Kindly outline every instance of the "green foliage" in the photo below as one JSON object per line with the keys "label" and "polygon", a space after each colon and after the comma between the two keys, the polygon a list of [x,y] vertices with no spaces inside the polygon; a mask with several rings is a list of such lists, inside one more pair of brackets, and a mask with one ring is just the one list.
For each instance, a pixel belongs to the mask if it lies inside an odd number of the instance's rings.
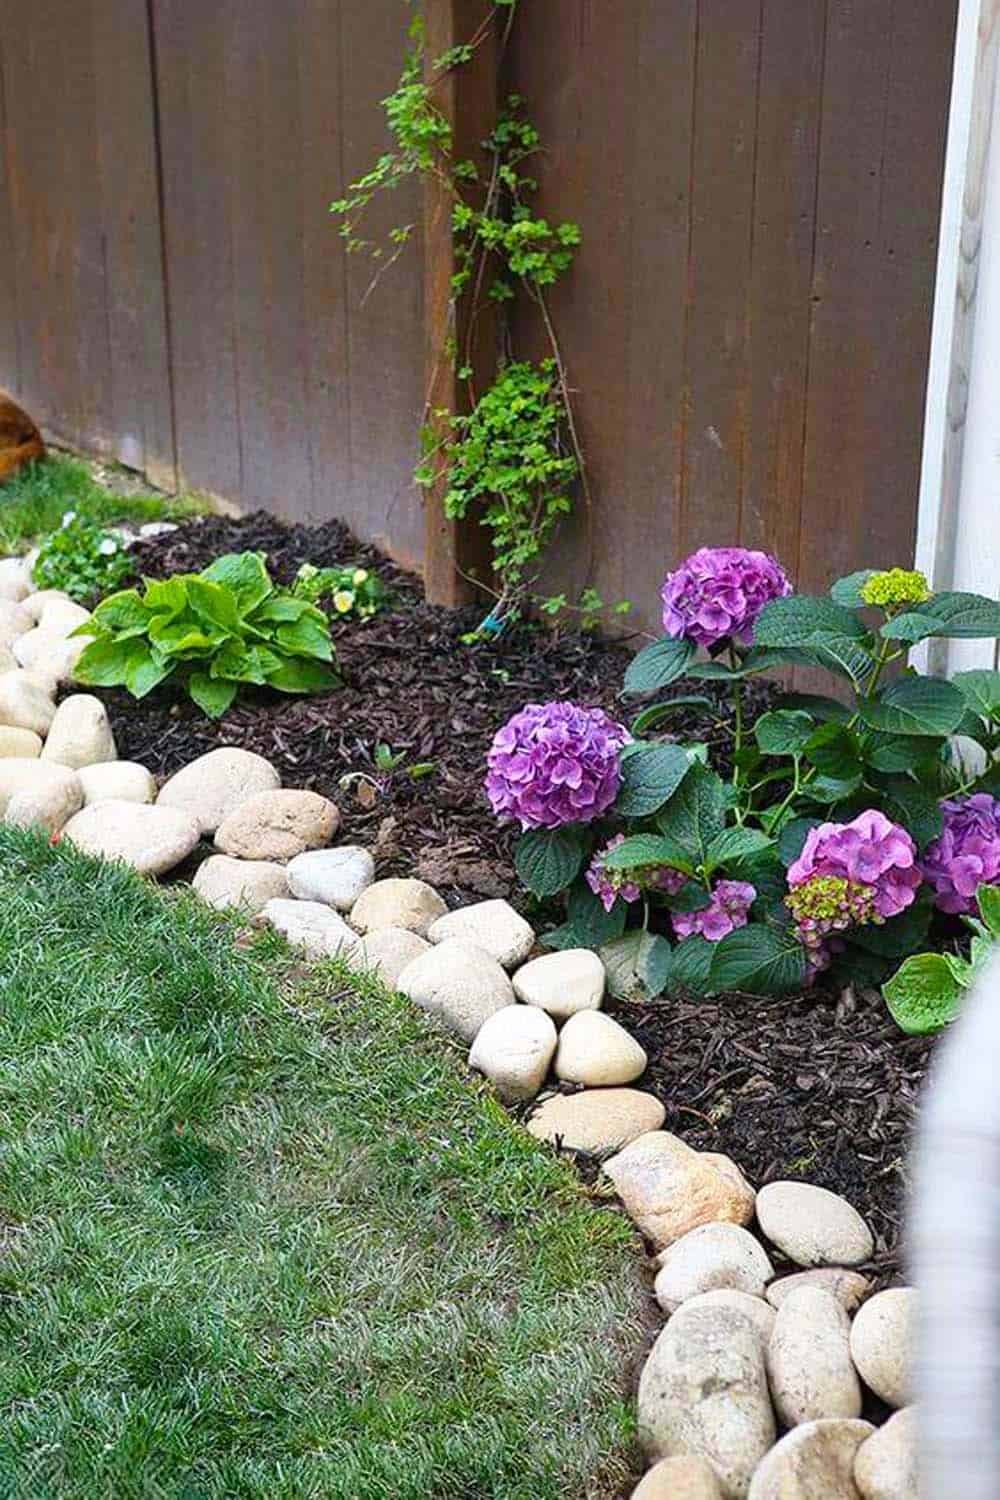
{"label": "green foliage", "polygon": [[108,596],[74,634],[94,637],[78,661],[74,678],[83,685],[124,687],[138,699],[168,679],[181,683],[207,715],[218,718],[230,707],[243,683],[290,693],[322,692],[338,685],[328,621],[317,607],[273,586],[261,554],[248,552],[221,557],[199,574],[177,574],[164,581],[145,581],[144,590],[131,589]]}
{"label": "green foliage", "polygon": [[43,538],[33,570],[33,579],[39,588],[62,589],[77,601],[88,601],[115,588],[121,580],[132,572],[132,564],[121,537],[101,524],[73,511],[66,511],[59,528]]}
{"label": "green foliage", "polygon": [[972,934],[968,959],[953,953],[925,952],[906,957],[891,979],[883,987],[883,994],[893,1018],[903,1031],[912,1035],[932,1034],[945,1028],[959,1013],[965,991],[969,988],[992,957],[1000,937],[1000,892],[995,886],[981,885],[977,893],[979,917],[962,917]]}
{"label": "green foliage", "polygon": [[[565,415],[554,361],[547,360],[536,366],[522,361],[508,365],[468,416],[443,417],[452,436],[444,441],[443,454],[449,469],[449,483],[444,500],[446,515],[457,520],[474,513],[491,533],[494,568],[505,594],[514,594],[533,577],[562,517],[572,510],[570,492],[579,468],[565,441]],[[426,486],[435,482],[434,450],[417,472],[418,481]]]}
{"label": "green foliage", "polygon": [[362,619],[370,618],[386,605],[387,591],[379,575],[364,567],[352,566],[335,566],[318,568],[306,562],[298,570],[292,589],[293,595],[317,606],[324,598],[329,600],[336,614],[345,615],[355,614]]}
{"label": "green foliage", "polygon": [[0,555],[23,552],[59,527],[67,510],[105,526],[128,521],[139,523],[168,520],[181,521],[199,513],[203,508],[194,497],[168,497],[154,494],[117,492],[99,483],[86,463],[59,455],[52,455],[19,471],[0,488]]}

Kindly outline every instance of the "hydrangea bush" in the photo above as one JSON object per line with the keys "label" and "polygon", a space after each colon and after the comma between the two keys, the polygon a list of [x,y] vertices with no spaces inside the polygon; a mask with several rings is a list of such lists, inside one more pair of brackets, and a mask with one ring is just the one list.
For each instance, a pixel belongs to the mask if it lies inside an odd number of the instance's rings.
{"label": "hydrangea bush", "polygon": [[[487,793],[498,818],[521,825],[515,861],[523,882],[539,899],[565,896],[566,921],[545,939],[553,947],[600,947],[620,993],[653,997],[669,987],[709,994],[733,990],[772,995],[800,990],[825,970],[841,983],[881,984],[929,939],[954,944],[957,916],[980,922],[984,890],[1000,892],[1000,672],[962,671],[949,680],[919,674],[909,663],[910,649],[922,640],[1000,638],[1000,602],[969,593],[932,593],[921,573],[898,568],[861,571],[838,581],[826,597],[796,594],[780,564],[765,553],[738,548],[700,549],[667,576],[662,589],[664,636],[637,655],[626,673],[624,697],[643,700],[629,729],[597,709],[568,703],[530,704],[498,732],[488,757]],[[726,775],[711,766],[705,745],[678,745],[669,735],[672,714],[698,700],[674,688],[684,678],[723,684],[732,695]],[[822,667],[841,681],[838,695],[785,693],[751,725],[744,714],[743,689],[753,676],[791,666]]]}

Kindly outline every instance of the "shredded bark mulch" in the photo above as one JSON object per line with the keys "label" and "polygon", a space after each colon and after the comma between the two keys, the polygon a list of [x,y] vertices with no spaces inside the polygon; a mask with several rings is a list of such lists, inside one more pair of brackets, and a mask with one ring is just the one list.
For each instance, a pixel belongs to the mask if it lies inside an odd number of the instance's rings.
{"label": "shredded bark mulch", "polygon": [[[240,745],[273,760],[285,784],[313,789],[336,800],[344,817],[340,839],[363,843],[375,852],[381,875],[416,873],[436,885],[451,905],[501,895],[523,904],[511,862],[512,833],[497,826],[481,793],[485,753],[496,728],[527,702],[567,697],[628,719],[619,696],[630,645],[524,626],[493,644],[467,645],[461,638],[478,624],[484,609],[452,611],[425,604],[419,583],[333,520],[320,527],[288,526],[260,511],[239,520],[212,518],[194,522],[135,550],[140,573],[156,578],[199,569],[224,552],[263,550],[274,578],[289,585],[301,563],[355,563],[377,570],[391,591],[391,606],[369,621],[332,619],[344,688],[326,696],[303,699],[254,692],[214,724],[183,696],[160,691],[138,704],[123,692],[104,692],[120,753],[165,777],[218,744]],[[931,1043],[901,1037],[877,994],[817,990],[806,997],[771,1001],[730,995],[713,1001],[668,998],[647,1007],[610,1003],[608,1009],[641,1041],[651,1061],[641,1085],[660,1096],[667,1109],[666,1125],[696,1147],[731,1154],[755,1184],[797,1175],[843,1194],[866,1216],[877,1238],[875,1270],[881,1281],[899,1275],[901,1221],[905,1207],[907,1149]],[[682,710],[670,724],[679,739],[712,739],[698,711]],[[404,757],[393,771],[379,770],[374,757],[379,743]],[[763,707],[772,689],[758,684],[750,713]],[[429,763],[434,769],[415,780],[409,768]]]}

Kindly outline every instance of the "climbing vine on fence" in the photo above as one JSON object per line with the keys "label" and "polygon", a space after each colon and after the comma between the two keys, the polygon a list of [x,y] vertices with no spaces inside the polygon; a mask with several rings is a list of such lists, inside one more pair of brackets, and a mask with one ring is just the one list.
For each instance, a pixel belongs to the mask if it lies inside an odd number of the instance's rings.
{"label": "climbing vine on fence", "polygon": [[[434,408],[428,395],[417,483],[429,488],[446,475],[443,506],[449,519],[463,519],[473,508],[491,537],[496,602],[479,630],[493,636],[519,613],[530,594],[560,519],[572,510],[572,492],[579,486],[589,506],[586,466],[578,435],[565,365],[547,299],[548,290],[570,269],[582,235],[576,222],[551,223],[531,208],[538,184],[527,168],[542,148],[538,131],[526,116],[520,96],[509,96],[483,146],[484,166],[455,154],[451,125],[434,102],[434,86],[449,71],[466,66],[497,27],[502,57],[520,0],[493,0],[492,10],[473,36],[427,63],[423,16],[412,20],[404,68],[396,89],[382,102],[393,146],[333,204],[349,252],[369,254],[378,265],[372,286],[412,240],[415,224],[396,224],[382,241],[368,237],[365,217],[372,200],[415,176],[435,179],[450,205],[455,264],[450,291],[455,304],[469,298],[464,347],[450,334],[437,355],[450,362],[465,388],[467,411]],[[491,301],[501,317],[501,365],[488,389],[476,390],[470,341],[479,311]],[[520,295],[537,311],[549,348],[548,357],[536,364],[513,360],[507,306]],[[550,615],[567,604],[561,596],[540,602]]]}

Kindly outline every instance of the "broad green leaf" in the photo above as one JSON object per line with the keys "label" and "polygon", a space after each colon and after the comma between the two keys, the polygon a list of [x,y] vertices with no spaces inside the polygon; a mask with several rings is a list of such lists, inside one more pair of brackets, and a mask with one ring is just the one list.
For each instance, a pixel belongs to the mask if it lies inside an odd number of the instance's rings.
{"label": "broad green leaf", "polygon": [[591,848],[590,834],[582,825],[567,825],[553,830],[536,829],[525,832],[519,839],[515,849],[515,866],[520,879],[527,889],[540,898],[556,895],[568,887],[578,875]]}
{"label": "broad green leaf", "polygon": [[965,700],[960,691],[945,679],[919,676],[905,676],[889,683],[876,699],[862,699],[858,706],[860,715],[869,726],[885,732],[923,736],[943,736],[953,732],[965,712]]}
{"label": "broad green leaf", "polygon": [[676,713],[688,708],[696,708],[705,712],[714,712],[716,707],[711,699],[700,695],[681,695],[675,698],[649,707],[641,712],[635,719],[631,728],[633,735],[639,736],[657,726]]}
{"label": "broad green leaf", "polygon": [[208,633],[188,616],[172,620],[165,616],[157,616],[150,626],[149,639],[163,655],[185,660],[209,657],[220,647],[225,638],[219,631]]}
{"label": "broad green leaf", "polygon": [[237,682],[246,682],[258,685],[266,685],[269,681],[270,673],[281,668],[281,660],[270,653],[263,653],[257,646],[247,646],[241,641],[234,640],[226,643],[212,658],[209,671],[211,676]]}
{"label": "broad green leaf", "polygon": [[791,993],[801,988],[805,982],[806,968],[804,949],[791,928],[780,929],[758,923],[752,923],[733,932],[716,944],[710,967],[710,983],[715,992],[734,991],[768,996]]}
{"label": "broad green leaf", "polygon": [[798,860],[810,831],[821,824],[819,819],[798,817],[785,824],[778,837],[778,851],[783,864],[788,868]]}
{"label": "broad green leaf", "polygon": [[867,641],[862,642],[850,637],[830,632],[817,632],[807,644],[797,648],[800,661],[836,672],[845,677],[857,688],[868,681],[875,668],[875,660],[869,649]]}
{"label": "broad green leaf", "polygon": [[803,789],[803,797],[807,799],[825,806],[830,806],[846,801],[858,791],[862,784],[860,776],[844,779],[818,775],[811,780]]}
{"label": "broad green leaf", "polygon": [[637,694],[657,691],[682,676],[696,655],[696,646],[692,642],[663,637],[637,654],[627,668],[624,681],[624,689],[627,694]]}
{"label": "broad green leaf", "polygon": [[228,588],[200,577],[189,579],[187,590],[189,603],[196,616],[210,627],[213,635],[240,635],[242,626],[235,596]]}
{"label": "broad green leaf", "polygon": [[188,689],[193,700],[211,718],[220,718],[231,705],[237,695],[238,687],[236,683],[212,678],[202,671],[191,674],[188,684]]}
{"label": "broad green leaf", "polygon": [[958,1013],[963,993],[943,955],[935,953],[923,953],[907,957],[896,973],[882,988],[890,1012],[900,1029],[911,1035],[933,1034],[948,1025]]}
{"label": "broad green leaf", "polygon": [[250,622],[257,626],[273,624],[294,624],[313,608],[308,601],[287,595],[271,595],[249,615]]}
{"label": "broad green leaf", "polygon": [[608,990],[614,998],[631,1003],[643,1003],[651,998],[645,982],[644,973],[647,960],[652,952],[658,939],[641,928],[633,928],[599,950],[599,955],[605,966]]}
{"label": "broad green leaf", "polygon": [[977,902],[981,918],[993,937],[1000,940],[1000,886],[988,884],[981,884],[977,891]]}
{"label": "broad green leaf", "polygon": [[328,691],[340,685],[340,679],[336,671],[323,663],[305,658],[286,658],[277,668],[268,671],[267,686],[280,691],[294,693],[315,693]]}
{"label": "broad green leaf", "polygon": [[799,756],[814,733],[816,726],[809,714],[798,710],[778,709],[764,714],[757,720],[753,732],[758,745],[763,753],[782,756]]}
{"label": "broad green leaf", "polygon": [[931,901],[922,893],[915,902],[901,914],[888,920],[883,925],[869,925],[851,929],[850,943],[868,952],[892,959],[900,959],[920,949],[925,943],[932,912]]}
{"label": "broad green leaf", "polygon": [[754,856],[774,847],[775,841],[760,830],[742,827],[725,829],[714,837],[708,847],[705,865],[707,875],[723,866]]}
{"label": "broad green leaf", "polygon": [[674,795],[657,817],[657,825],[669,852],[662,860],[690,873],[705,860],[710,843],[725,827],[726,788],[717,774],[700,765],[694,765]]}
{"label": "broad green leaf", "polygon": [[672,966],[673,952],[667,939],[660,935],[653,935],[650,945],[641,947],[639,957],[639,975],[648,996],[652,999],[662,994],[667,984]]}
{"label": "broad green leaf", "polygon": [[167,616],[174,618],[184,612],[188,607],[187,594],[187,583],[191,575],[177,575],[166,580],[146,580],[143,601],[150,613]]}
{"label": "broad green leaf", "polygon": [[860,589],[879,571],[874,569],[864,569],[852,573],[836,581],[830,589],[830,597],[838,604],[851,610],[867,607]]}
{"label": "broad green leaf", "polygon": [[668,801],[693,766],[682,746],[664,744],[640,746],[622,762],[622,784],[615,803],[615,813],[623,817],[645,817],[657,812]]}
{"label": "broad green leaf", "polygon": [[130,657],[129,643],[98,639],[86,647],[79,658],[73,672],[74,681],[84,685],[106,687],[124,685]]}
{"label": "broad green leaf", "polygon": [[975,714],[989,720],[1000,720],[1000,672],[984,669],[956,673],[952,680],[955,686],[962,694],[970,708]]}
{"label": "broad green leaf", "polygon": [[[941,592],[928,601],[882,626],[882,634],[888,638],[910,641],[931,637],[978,639],[1000,638],[1000,601],[976,594],[961,592]],[[931,627],[920,634],[914,634],[918,619],[925,619]]]}
{"label": "broad green leaf", "polygon": [[777,708],[785,710],[797,710],[807,713],[815,720],[823,722],[828,721],[838,722],[846,724],[852,717],[852,710],[843,703],[831,697],[816,694],[800,693],[786,693],[779,698]]}
{"label": "broad green leaf", "polygon": [[674,947],[666,983],[670,989],[695,995],[706,995],[711,993],[709,976],[716,945],[698,935],[694,935],[683,940]]}
{"label": "broad green leaf", "polygon": [[710,904],[711,898],[704,886],[693,880],[689,880],[676,892],[663,897],[666,905],[670,911],[680,913],[689,913],[703,910]]}
{"label": "broad green leaf", "polygon": [[228,554],[217,559],[200,574],[201,578],[223,586],[233,594],[240,614],[247,615],[272,594],[274,586],[268,574],[263,554],[251,551],[237,554]]}
{"label": "broad green leaf", "polygon": [[845,725],[833,722],[828,722],[819,726],[810,737],[804,748],[805,759],[825,775],[840,780],[849,780],[861,773],[861,759],[859,741],[854,732]]}
{"label": "broad green leaf", "polygon": [[903,642],[908,645],[914,645],[925,639],[944,633],[944,621],[928,614],[912,611],[897,615],[883,625],[880,632],[884,638]]}
{"label": "broad green leaf", "polygon": [[581,937],[571,923],[567,923],[543,933],[539,936],[539,941],[542,946],[550,949],[562,951],[586,946]]}
{"label": "broad green leaf", "polygon": [[[93,614],[93,622],[103,632],[110,632],[119,641],[144,634],[149,628],[151,615],[136,589],[129,589],[111,595],[100,602]],[[72,633],[77,636],[93,632],[88,629],[91,622],[85,622]]]}
{"label": "broad green leaf", "polygon": [[596,949],[620,936],[624,930],[627,916],[627,904],[619,898],[608,912],[583,879],[576,881],[570,890],[567,902],[567,919],[577,938],[576,946]]}
{"label": "broad green leaf", "polygon": [[883,772],[901,772],[915,770],[938,756],[944,739],[926,736],[889,735],[875,732],[867,737],[862,750],[865,763],[873,769]]}
{"label": "broad green leaf", "polygon": [[129,692],[137,699],[142,699],[169,676],[176,668],[176,664],[150,650],[145,642],[135,641],[130,643],[130,653],[125,675],[124,684]]}
{"label": "broad green leaf", "polygon": [[276,635],[277,643],[284,650],[294,654],[326,661],[332,661],[333,651],[329,625],[323,616],[318,620],[311,615],[305,615],[297,622],[277,626]]}
{"label": "broad green leaf", "polygon": [[754,630],[755,643],[759,646],[780,647],[810,647],[817,633],[863,641],[869,636],[865,625],[852,610],[823,597],[803,595],[791,595],[773,600],[766,605],[758,618]]}
{"label": "broad green leaf", "polygon": [[607,852],[602,859],[605,868],[626,871],[653,865],[669,864],[675,849],[670,840],[652,833],[639,833],[625,838],[623,842]]}

